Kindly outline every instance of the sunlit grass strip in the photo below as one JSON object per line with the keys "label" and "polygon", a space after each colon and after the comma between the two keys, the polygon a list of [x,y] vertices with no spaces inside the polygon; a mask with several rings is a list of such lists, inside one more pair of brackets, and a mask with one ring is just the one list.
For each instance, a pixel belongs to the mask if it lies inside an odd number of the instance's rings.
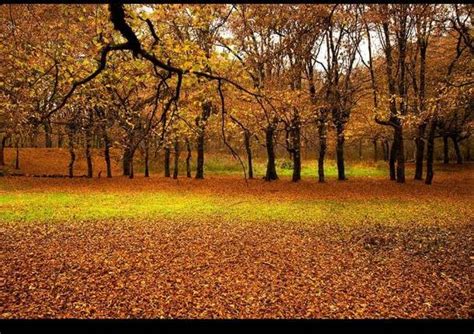
{"label": "sunlit grass strip", "polygon": [[[211,156],[206,160],[205,169],[205,173],[220,175],[238,175],[243,173],[241,165],[235,160],[227,157]],[[358,162],[348,162],[346,165],[346,175],[349,177],[380,177],[388,175],[387,163],[380,161],[378,163],[362,164]],[[305,178],[313,178],[317,177],[317,161],[305,160],[302,164],[301,176]],[[276,163],[277,169],[277,174],[281,176],[291,176],[293,172],[291,160],[277,159]],[[326,162],[324,170],[327,177],[334,178],[338,175],[336,163],[332,160]],[[266,170],[266,163],[263,159],[262,161],[254,161],[254,173],[256,177],[264,177]],[[185,170],[185,166],[183,163],[180,167],[181,171]],[[143,168],[138,168],[139,172],[143,172]],[[161,164],[159,170],[155,172],[161,173]]]}
{"label": "sunlit grass strip", "polygon": [[181,194],[161,192],[133,194],[121,193],[98,193],[76,194],[56,192],[43,193],[7,194],[0,195],[0,221],[46,221],[123,219],[147,219],[151,220],[170,219],[201,219],[205,220],[222,219],[229,221],[257,221],[306,222],[310,223],[329,222],[351,224],[363,221],[386,224],[393,222],[416,223],[422,222],[431,223],[445,220],[454,221],[464,221],[473,214],[468,204],[461,202],[457,204],[436,199],[432,201],[400,200],[322,200],[292,201],[260,200],[243,196],[220,197],[200,194]]}

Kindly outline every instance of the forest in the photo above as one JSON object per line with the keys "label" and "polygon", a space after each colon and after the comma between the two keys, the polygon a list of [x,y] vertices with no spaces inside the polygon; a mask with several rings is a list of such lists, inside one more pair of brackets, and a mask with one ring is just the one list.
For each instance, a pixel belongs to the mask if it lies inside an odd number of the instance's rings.
{"label": "forest", "polygon": [[473,258],[472,239],[474,169],[471,153],[474,104],[472,4],[125,4],[115,0],[107,4],[0,4],[0,228],[2,257],[0,318],[472,318],[469,270]]}

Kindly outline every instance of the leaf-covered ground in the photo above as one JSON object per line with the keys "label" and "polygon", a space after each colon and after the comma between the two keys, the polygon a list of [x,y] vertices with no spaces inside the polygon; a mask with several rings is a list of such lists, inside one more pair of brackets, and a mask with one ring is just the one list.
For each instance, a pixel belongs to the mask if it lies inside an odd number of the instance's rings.
{"label": "leaf-covered ground", "polygon": [[175,181],[160,177],[128,179],[119,177],[111,179],[59,179],[16,177],[0,178],[0,231],[2,262],[0,273],[0,318],[286,318],[473,318],[473,308],[471,291],[473,250],[473,171],[471,166],[458,171],[450,170],[438,174],[432,187],[412,181],[402,186],[380,178],[355,178],[345,182],[332,181],[322,185],[310,179],[294,184],[285,179],[269,184],[259,180],[250,181],[248,185],[238,177],[211,177],[202,181],[182,179]]}

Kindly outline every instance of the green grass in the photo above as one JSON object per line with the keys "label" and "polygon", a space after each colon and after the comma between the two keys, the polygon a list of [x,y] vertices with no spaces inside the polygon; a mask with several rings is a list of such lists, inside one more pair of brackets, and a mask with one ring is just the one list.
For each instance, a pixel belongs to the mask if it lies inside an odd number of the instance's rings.
{"label": "green grass", "polygon": [[[373,177],[386,176],[389,172],[385,163],[380,163],[376,165],[366,165],[350,162],[346,163],[345,170],[347,177]],[[303,177],[317,177],[317,161],[305,161],[302,166],[301,175]],[[277,173],[282,176],[291,176],[293,172],[291,161],[285,160],[277,160]],[[327,161],[324,170],[326,176],[330,178],[337,177],[338,173],[337,166],[334,161]],[[258,172],[264,176],[265,171],[265,164],[258,164]]]}
{"label": "green grass", "polygon": [[[346,175],[349,177],[367,177],[386,176],[388,172],[386,164],[368,165],[364,165],[350,162],[346,164]],[[227,161],[214,158],[206,164],[206,170],[211,173],[226,174],[232,174],[243,173],[240,164],[232,163],[234,161]],[[291,160],[281,159],[277,159],[276,163],[277,169],[277,174],[280,176],[291,176],[293,172],[293,166]],[[312,178],[317,177],[317,161],[303,161],[302,165],[301,176],[304,178]],[[334,161],[329,161],[325,163],[325,175],[330,178],[333,178],[337,176],[337,167]],[[258,176],[264,177],[266,170],[266,162],[262,161],[256,161],[254,164],[254,173]]]}
{"label": "green grass", "polygon": [[[242,175],[243,171],[239,161],[228,156],[213,154],[205,157],[205,173],[212,175]],[[351,161],[347,161],[345,165],[347,177],[382,177],[388,175],[388,167],[386,162],[380,161],[378,163],[362,164],[358,162]],[[313,178],[317,177],[317,162],[314,160],[307,160],[302,162],[301,176],[304,178]],[[277,175],[289,177],[293,174],[292,163],[289,159],[276,159]],[[334,160],[329,160],[325,162],[325,175],[329,178],[333,178],[337,177],[337,167]],[[266,170],[266,161],[260,159],[254,161],[254,173],[256,177],[264,177]],[[150,167],[152,172],[162,174],[163,170],[162,162],[159,164],[154,164]],[[180,161],[179,170],[182,175],[185,170],[185,166],[184,161]],[[142,174],[144,169],[140,164],[137,171]],[[247,169],[247,162],[244,156],[241,157],[246,167]],[[193,165],[193,176],[195,172]]]}
{"label": "green grass", "polygon": [[387,224],[399,222],[432,222],[435,217],[466,220],[466,204],[455,205],[438,200],[421,202],[413,200],[314,200],[308,201],[297,200],[272,201],[241,196],[222,197],[189,193],[182,194],[162,192],[122,193],[109,193],[91,192],[83,194],[58,192],[40,193],[0,194],[0,221],[46,221],[120,219],[154,219],[214,220],[221,218],[227,221],[256,221],[261,222],[270,221],[315,223],[316,222],[340,222],[350,224],[363,221]]}

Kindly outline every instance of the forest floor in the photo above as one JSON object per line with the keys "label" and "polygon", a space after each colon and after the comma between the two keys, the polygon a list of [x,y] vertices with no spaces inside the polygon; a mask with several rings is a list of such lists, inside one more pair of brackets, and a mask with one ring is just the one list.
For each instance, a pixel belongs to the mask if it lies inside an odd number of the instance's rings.
{"label": "forest floor", "polygon": [[362,318],[473,318],[472,287],[474,193],[474,166],[467,164],[462,168],[451,166],[438,171],[432,187],[410,179],[403,185],[388,181],[385,177],[354,177],[344,182],[331,181],[321,185],[311,178],[294,184],[286,177],[268,184],[260,179],[245,182],[241,176],[210,175],[204,180],[180,178],[176,180],[155,176],[147,179],[139,175],[132,180],[120,176],[109,179],[10,177],[0,178],[0,246],[2,258],[0,272],[0,318]]}

